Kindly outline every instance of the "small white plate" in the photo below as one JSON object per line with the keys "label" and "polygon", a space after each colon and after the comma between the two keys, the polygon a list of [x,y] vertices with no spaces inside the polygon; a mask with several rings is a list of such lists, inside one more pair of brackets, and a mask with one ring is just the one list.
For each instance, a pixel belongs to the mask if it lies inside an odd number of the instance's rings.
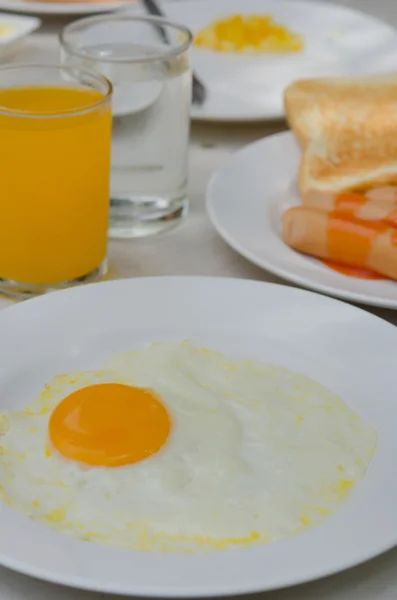
{"label": "small white plate", "polygon": [[193,119],[223,121],[251,121],[283,117],[282,91],[287,85],[296,79],[329,75],[344,75],[386,70],[397,66],[397,44],[396,31],[390,26],[365,13],[329,3],[300,0],[186,0],[178,2],[167,2],[163,8],[170,19],[188,26],[195,34],[216,19],[235,14],[271,14],[277,21],[304,36],[305,49],[302,53],[279,55],[261,55],[253,56],[219,53],[193,47],[191,55],[193,67],[208,89],[208,98],[202,107],[192,106]]}
{"label": "small white plate", "polygon": [[147,109],[154,104],[159,97],[162,89],[162,83],[155,81],[150,81],[146,82],[140,82],[139,85],[132,84],[118,85],[114,85],[112,108],[114,117],[120,117],[133,115]]}
{"label": "small white plate", "polygon": [[296,284],[341,298],[369,305],[397,309],[397,283],[391,281],[358,279],[342,275],[326,267],[316,260],[297,253],[284,244],[281,238],[281,215],[289,207],[300,203],[296,182],[296,177],[300,159],[300,150],[291,132],[268,137],[248,146],[234,155],[212,178],[207,191],[207,207],[210,218],[219,233],[229,245],[246,258],[261,267]]}
{"label": "small white plate", "polygon": [[25,37],[40,27],[41,23],[40,19],[33,17],[12,15],[5,13],[0,13],[0,59],[4,59],[7,58],[17,44]]}
{"label": "small white plate", "polygon": [[[113,86],[112,111],[114,117],[130,116],[141,112],[151,107],[159,98],[163,89],[163,83],[155,79],[145,79],[146,72],[139,81],[135,81],[134,74],[129,82],[125,70],[118,71],[117,64],[113,61],[123,56],[123,43],[119,51],[121,35],[125,43],[132,35],[128,22],[125,25],[126,29],[120,28],[120,22],[104,20],[91,27],[81,36],[80,42],[82,47],[86,49],[85,56],[77,61],[80,68],[97,71],[111,81]],[[146,44],[158,46],[159,41],[158,34],[153,27],[146,31],[133,31],[134,41],[137,47],[136,52],[141,44],[144,49]],[[77,59],[62,48],[61,52],[63,64],[74,67]],[[129,8],[129,13],[142,15],[142,7]],[[106,46],[102,43],[105,38],[109,42]],[[115,49],[109,49],[113,44]],[[130,54],[133,60],[135,55]]]}
{"label": "small white plate", "polygon": [[112,12],[117,9],[125,6],[125,2],[94,3],[82,2],[58,2],[19,0],[0,0],[0,10],[5,10],[18,13],[45,15],[83,15]]}
{"label": "small white plate", "polygon": [[283,541],[249,549],[194,555],[180,555],[140,553],[76,540],[33,522],[0,503],[0,564],[36,577],[72,586],[113,593],[163,597],[198,597],[254,592],[287,586],[314,579],[345,569],[381,553],[397,543],[397,481],[395,475],[397,404],[395,400],[397,343],[397,330],[389,324],[359,309],[323,296],[284,286],[230,279],[180,277],[135,279],[103,283],[49,294],[0,312],[0,409],[24,406],[56,373],[96,368],[108,357],[118,352],[141,347],[156,340],[173,341],[189,338],[200,344],[236,358],[256,359],[282,366],[315,379],[342,396],[347,403],[378,430],[379,446],[368,473],[336,515],[317,527]]}

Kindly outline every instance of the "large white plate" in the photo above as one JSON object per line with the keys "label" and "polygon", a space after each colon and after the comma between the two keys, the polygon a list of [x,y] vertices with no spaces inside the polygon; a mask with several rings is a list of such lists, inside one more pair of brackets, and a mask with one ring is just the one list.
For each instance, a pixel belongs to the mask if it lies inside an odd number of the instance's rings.
{"label": "large white plate", "polygon": [[192,106],[192,118],[197,119],[223,121],[250,121],[283,117],[282,92],[286,85],[299,78],[332,75],[343,75],[395,69],[397,64],[397,50],[396,31],[390,26],[362,12],[319,1],[289,0],[185,0],[178,2],[168,2],[163,6],[169,18],[187,25],[195,34],[215,19],[234,14],[270,14],[281,23],[304,35],[306,47],[304,52],[294,55],[272,55],[252,56],[218,53],[192,47],[192,65],[208,88],[208,99],[202,107]]}
{"label": "large white plate", "polygon": [[50,294],[0,312],[0,408],[25,405],[55,373],[100,367],[104,359],[117,352],[139,347],[156,340],[182,340],[187,338],[236,358],[258,359],[282,366],[312,377],[341,395],[349,405],[379,431],[379,447],[366,477],[336,515],[318,527],[284,541],[255,548],[202,555],[168,555],[133,552],[74,540],[31,521],[4,504],[0,505],[0,564],[37,577],[73,586],[123,594],[175,597],[211,596],[273,589],[325,576],[371,558],[397,543],[397,481],[395,475],[397,404],[395,400],[396,378],[397,330],[385,322],[359,309],[323,296],[283,286],[231,279],[193,278],[146,278],[103,283]]}
{"label": "large white plate", "polygon": [[397,309],[397,284],[391,281],[358,279],[342,275],[326,267],[316,260],[297,253],[284,244],[281,238],[281,215],[287,208],[300,203],[296,182],[296,178],[300,157],[300,151],[292,133],[288,132],[268,137],[250,145],[235,154],[213,177],[207,188],[207,209],[211,220],[219,233],[229,245],[246,258],[261,267],[279,276],[296,284],[341,298],[365,304],[389,308]]}

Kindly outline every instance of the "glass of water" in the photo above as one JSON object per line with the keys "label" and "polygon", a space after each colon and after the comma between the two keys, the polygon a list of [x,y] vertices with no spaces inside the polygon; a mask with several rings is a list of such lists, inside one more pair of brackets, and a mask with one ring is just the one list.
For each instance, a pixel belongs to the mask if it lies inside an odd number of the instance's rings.
{"label": "glass of water", "polygon": [[187,168],[191,91],[191,72],[189,68],[188,52],[192,37],[188,29],[159,18],[125,13],[86,18],[74,22],[65,27],[60,35],[63,64],[97,71],[106,76],[113,84],[113,120],[111,188],[109,235],[114,238],[125,238],[145,236],[170,228],[179,222],[187,212]]}

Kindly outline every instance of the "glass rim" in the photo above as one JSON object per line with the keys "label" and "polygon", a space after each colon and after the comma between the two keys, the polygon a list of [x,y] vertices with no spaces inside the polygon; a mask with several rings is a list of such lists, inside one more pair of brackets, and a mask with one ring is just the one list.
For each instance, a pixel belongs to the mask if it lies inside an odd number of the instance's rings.
{"label": "glass rim", "polygon": [[[103,75],[94,71],[77,67],[58,64],[53,65],[26,63],[19,63],[10,65],[0,66],[0,77],[3,72],[12,71],[18,71],[38,69],[39,70],[52,70],[60,72],[65,71],[71,74],[75,73],[84,75],[85,74],[106,85],[107,90],[103,97],[98,100],[79,107],[67,109],[41,112],[34,110],[20,110],[7,107],[2,105],[0,99],[0,115],[7,116],[24,118],[41,119],[72,117],[88,113],[95,110],[105,104],[111,99],[113,92],[113,87],[111,82]],[[0,89],[11,89],[29,87],[51,87],[51,84],[44,86],[38,85],[10,85]]]}
{"label": "glass rim", "polygon": [[174,47],[170,47],[153,55],[134,58],[130,57],[106,57],[99,62],[140,64],[153,62],[157,60],[163,60],[177,56],[187,50],[190,46],[193,39],[193,35],[189,28],[184,25],[170,21],[163,17],[159,17],[150,15],[131,15],[122,10],[108,15],[100,15],[82,18],[72,22],[65,26],[58,35],[59,41],[62,48],[70,55],[85,59],[95,58],[98,62],[98,56],[80,49],[67,40],[67,36],[78,31],[81,26],[83,26],[97,23],[123,20],[123,22],[129,21],[147,23],[178,30],[186,35],[186,40]]}

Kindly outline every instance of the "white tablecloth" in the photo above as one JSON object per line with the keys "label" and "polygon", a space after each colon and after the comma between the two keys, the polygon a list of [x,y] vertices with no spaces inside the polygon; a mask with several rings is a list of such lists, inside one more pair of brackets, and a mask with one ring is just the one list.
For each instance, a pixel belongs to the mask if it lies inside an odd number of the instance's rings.
{"label": "white tablecloth", "polygon": [[[244,145],[264,136],[285,129],[285,123],[280,122],[271,124],[239,125],[211,125],[195,124],[192,130],[190,180],[191,211],[185,222],[176,229],[157,237],[124,242],[112,242],[110,249],[111,276],[116,277],[131,277],[155,275],[198,275],[227,276],[257,279],[267,281],[281,281],[270,274],[252,265],[233,251],[219,238],[206,217],[204,207],[205,186],[211,174],[228,159],[231,153]],[[318,582],[283,591],[264,594],[262,600],[397,600],[397,549],[357,568]],[[102,595],[72,590],[40,582],[12,572],[0,567],[0,600],[90,600],[103,598]],[[14,60],[21,62],[58,62],[58,50],[56,33],[67,21],[57,18],[46,19],[41,30],[29,38],[19,50]],[[357,8],[380,17],[397,26],[397,0],[339,0],[340,4]],[[378,309],[369,309],[374,313],[397,325],[397,312]],[[8,306],[12,301],[0,297],[0,307]]]}

